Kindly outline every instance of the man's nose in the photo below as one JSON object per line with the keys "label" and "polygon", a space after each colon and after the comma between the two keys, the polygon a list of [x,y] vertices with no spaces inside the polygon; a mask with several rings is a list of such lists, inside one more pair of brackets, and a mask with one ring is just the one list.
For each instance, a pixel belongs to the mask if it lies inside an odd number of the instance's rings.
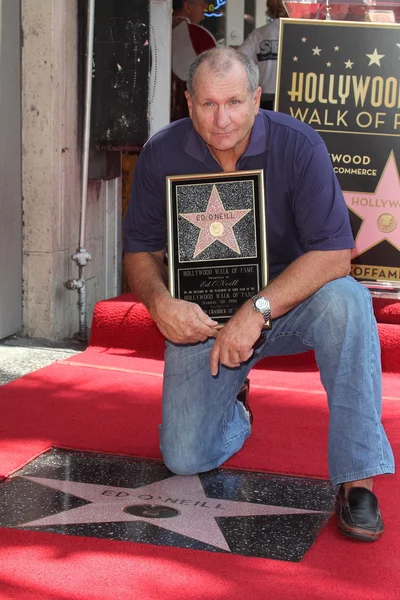
{"label": "man's nose", "polygon": [[217,108],[216,117],[216,125],[220,128],[225,128],[230,122],[230,117],[228,112],[225,106],[220,106]]}

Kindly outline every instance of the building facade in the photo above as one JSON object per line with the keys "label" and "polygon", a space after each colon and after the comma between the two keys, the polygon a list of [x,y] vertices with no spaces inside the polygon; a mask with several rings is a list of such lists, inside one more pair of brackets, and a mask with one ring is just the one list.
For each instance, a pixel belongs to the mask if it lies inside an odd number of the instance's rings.
{"label": "building facade", "polygon": [[[0,315],[0,340],[19,332],[28,337],[62,341],[73,336],[81,329],[77,290],[67,290],[66,282],[80,278],[78,266],[71,258],[79,247],[81,225],[83,112],[82,75],[83,62],[81,21],[89,0],[0,0]],[[122,249],[122,182],[114,167],[114,178],[97,177],[88,180],[85,216],[85,248],[92,258],[84,268],[87,324],[89,328],[95,303],[121,293]],[[171,71],[171,0],[149,0],[149,42],[152,58],[147,84],[148,130],[150,135],[169,122],[170,75]],[[243,40],[245,0],[236,0],[229,6],[224,2],[217,3],[220,8],[226,4],[224,44],[238,44]],[[256,26],[265,20],[265,0],[253,0]],[[209,13],[215,22],[219,22],[219,14]],[[128,4],[133,9],[140,2]],[[119,8],[123,1],[114,4]]]}
{"label": "building facade", "polygon": [[[7,132],[0,141],[0,339],[18,332],[30,337],[60,340],[73,336],[79,329],[77,291],[68,291],[66,281],[78,278],[78,268],[71,258],[78,248],[80,216],[82,147],[82,109],[78,105],[78,28],[78,0],[22,0],[20,4],[14,0],[0,0],[0,78],[1,130]],[[85,270],[88,326],[96,301],[119,294],[121,265],[121,179],[89,181],[87,197],[86,246],[92,258]]]}

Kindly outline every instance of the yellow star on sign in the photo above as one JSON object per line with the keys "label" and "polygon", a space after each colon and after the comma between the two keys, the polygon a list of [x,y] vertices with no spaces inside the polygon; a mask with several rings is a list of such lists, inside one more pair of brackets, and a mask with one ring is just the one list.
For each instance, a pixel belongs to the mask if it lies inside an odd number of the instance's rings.
{"label": "yellow star on sign", "polygon": [[371,54],[366,54],[366,55],[370,60],[368,66],[371,66],[372,64],[376,64],[379,66],[381,66],[380,61],[380,59],[384,57],[386,55],[379,55],[377,49],[375,48],[374,52]]}

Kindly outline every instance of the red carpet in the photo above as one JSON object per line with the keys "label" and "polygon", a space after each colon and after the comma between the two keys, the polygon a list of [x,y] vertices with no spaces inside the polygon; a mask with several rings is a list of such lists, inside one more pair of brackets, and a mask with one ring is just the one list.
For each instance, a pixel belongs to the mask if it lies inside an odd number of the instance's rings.
{"label": "red carpet", "polygon": [[[95,309],[91,335],[91,346],[116,347],[134,350],[137,356],[149,357],[162,360],[164,351],[164,341],[162,336],[143,305],[135,301],[133,294],[126,294],[97,304]],[[389,372],[400,373],[400,301],[376,298],[374,302],[375,315],[377,319],[382,349],[382,366],[384,371]],[[282,369],[316,369],[313,351],[304,354],[290,357],[269,358],[258,364],[261,368]]]}
{"label": "red carpet", "polygon": [[[376,544],[362,544],[345,539],[337,532],[334,518],[299,564],[103,540],[0,528],[0,600],[172,600],[176,598],[236,600],[246,597],[252,599],[335,600],[398,600],[400,585],[400,484],[398,475],[376,478],[376,486],[387,528],[384,537]],[[160,420],[160,398],[162,375],[162,339],[139,305],[132,305],[126,296],[99,304],[96,308],[90,348],[81,355],[46,368],[0,388],[0,475],[6,476],[52,445],[159,459],[157,426]],[[324,393],[313,365],[312,353],[300,357],[291,357],[274,363],[269,361],[251,374],[251,403],[255,418],[253,433],[243,449],[226,464],[231,467],[322,477],[327,477],[326,463],[327,411]],[[399,323],[390,322],[380,325],[382,356],[387,352],[384,380],[384,423],[396,456],[400,457],[400,361]]]}

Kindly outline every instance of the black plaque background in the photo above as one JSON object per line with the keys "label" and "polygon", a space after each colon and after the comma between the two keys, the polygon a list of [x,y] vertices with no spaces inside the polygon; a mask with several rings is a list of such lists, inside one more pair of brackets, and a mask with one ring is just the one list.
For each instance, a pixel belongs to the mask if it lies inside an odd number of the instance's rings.
{"label": "black plaque background", "polygon": [[[170,290],[174,297],[193,302],[199,305],[205,313],[222,324],[228,320],[247,298],[251,297],[266,285],[268,280],[266,237],[265,204],[262,175],[261,171],[241,172],[222,176],[207,175],[169,179],[169,204],[168,208],[169,230],[168,251]],[[255,245],[247,244],[245,256],[241,256],[217,240],[193,259],[180,248],[180,239],[184,238],[194,249],[201,230],[178,214],[180,213],[205,212],[213,185],[217,188],[225,211],[252,208],[233,228],[240,250],[254,221]],[[254,193],[250,202],[248,198],[238,203],[238,198],[227,192],[229,182],[240,186],[242,181],[252,181]],[[189,186],[195,193],[195,197],[182,211],[182,205],[178,205],[177,187],[182,185]],[[264,227],[264,236],[260,231]]]}
{"label": "black plaque background", "polygon": [[[330,153],[334,169],[343,191],[361,195],[375,191],[391,152],[394,153],[398,169],[400,164],[400,109],[397,102],[395,106],[372,106],[371,94],[367,93],[364,102],[355,98],[352,92],[343,105],[334,90],[331,96],[338,99],[336,105],[329,101],[329,78],[332,74],[337,77],[350,75],[358,78],[377,77],[399,79],[400,53],[400,25],[282,19],[281,24],[280,47],[276,110],[296,117],[316,129],[324,140]],[[400,250],[382,235],[382,240],[353,257],[351,274],[357,279],[400,280]],[[325,77],[324,93],[313,103],[291,99],[293,73],[313,73]],[[353,234],[356,241],[363,223],[357,212],[348,205]],[[341,156],[356,156],[369,161],[367,165],[347,163],[337,159]],[[367,54],[372,54],[375,49],[382,55],[381,66],[374,64],[369,65]],[[358,174],[355,169],[364,167],[372,170],[370,175]],[[364,123],[371,117],[371,126],[361,128],[358,122]],[[318,113],[321,123],[312,118],[315,109]],[[354,173],[347,173],[345,167],[354,167]],[[338,111],[346,114],[344,120],[338,117]],[[312,52],[315,47],[320,49],[319,55]],[[351,64],[351,68],[345,68],[348,60]]]}

